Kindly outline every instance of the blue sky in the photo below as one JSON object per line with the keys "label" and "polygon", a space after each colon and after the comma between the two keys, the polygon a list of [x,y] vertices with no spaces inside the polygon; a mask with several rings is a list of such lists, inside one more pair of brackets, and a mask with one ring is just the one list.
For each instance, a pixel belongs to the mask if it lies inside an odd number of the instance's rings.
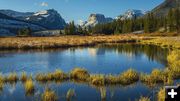
{"label": "blue sky", "polygon": [[113,17],[113,18],[125,12],[126,10],[131,9],[138,9],[147,11],[152,9],[156,6],[163,2],[165,0],[0,0],[0,9],[9,9],[26,12],[28,11],[31,12],[53,8],[53,9],[57,10],[66,21],[70,21],[75,20],[73,21],[78,22],[78,20],[87,20],[88,16],[92,13],[101,13],[108,17]]}

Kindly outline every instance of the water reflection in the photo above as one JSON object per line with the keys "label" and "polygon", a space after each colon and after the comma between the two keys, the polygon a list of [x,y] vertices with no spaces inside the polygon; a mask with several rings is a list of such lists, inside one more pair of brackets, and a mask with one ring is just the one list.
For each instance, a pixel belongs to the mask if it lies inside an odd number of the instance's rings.
{"label": "water reflection", "polygon": [[8,73],[14,71],[19,73],[23,71],[24,71],[30,74],[35,74],[39,72],[49,72],[53,71],[58,68],[64,70],[62,71],[68,72],[75,67],[81,67],[86,68],[89,72],[94,73],[99,73],[110,74],[108,73],[118,74],[130,68],[136,69],[138,71],[143,72],[147,72],[147,73],[151,72],[153,68],[161,68],[165,67],[167,62],[166,58],[168,53],[168,49],[164,49],[157,46],[149,45],[127,44],[114,44],[110,45],[98,45],[94,47],[84,47],[70,48],[58,49],[36,50],[8,50],[10,51],[2,50],[0,52],[0,71],[3,73]]}

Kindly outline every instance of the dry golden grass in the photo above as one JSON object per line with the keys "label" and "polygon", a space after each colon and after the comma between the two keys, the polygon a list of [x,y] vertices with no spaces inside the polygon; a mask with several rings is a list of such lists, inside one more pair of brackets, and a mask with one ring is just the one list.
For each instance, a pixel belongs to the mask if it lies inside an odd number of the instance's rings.
{"label": "dry golden grass", "polygon": [[150,98],[146,97],[142,97],[142,95],[139,100],[140,101],[150,101]]}
{"label": "dry golden grass", "polygon": [[135,70],[131,69],[130,69],[126,71],[121,74],[120,75],[119,77],[120,83],[126,85],[131,84],[138,81],[139,79],[139,75]]}
{"label": "dry golden grass", "polygon": [[161,88],[157,95],[158,101],[165,101],[165,89],[163,88]]}
{"label": "dry golden grass", "polygon": [[169,69],[172,73],[173,74],[173,78],[180,78],[180,50],[175,50],[173,51],[169,54],[167,58],[169,66]]}
{"label": "dry golden grass", "polygon": [[96,74],[98,75],[91,75],[90,78],[90,83],[97,86],[101,86],[105,85],[105,76],[101,74]]}
{"label": "dry golden grass", "polygon": [[72,79],[84,81],[88,81],[88,80],[90,76],[90,75],[86,69],[80,68],[75,68],[71,71],[70,72],[70,78]]}
{"label": "dry golden grass", "polygon": [[24,72],[22,72],[20,80],[23,82],[25,82],[28,78],[26,73]]}
{"label": "dry golden grass", "polygon": [[18,81],[18,77],[16,73],[14,72],[12,73],[10,73],[6,78],[5,76],[4,81],[9,82],[17,82]]}
{"label": "dry golden grass", "polygon": [[25,81],[24,86],[27,94],[32,94],[34,92],[35,88],[34,84],[32,80],[33,79],[29,79]]}
{"label": "dry golden grass", "polygon": [[58,99],[58,98],[54,91],[50,90],[51,89],[46,89],[42,95],[42,101],[57,101]]}
{"label": "dry golden grass", "polygon": [[152,37],[155,39],[147,40],[141,40],[141,44],[150,44],[157,45],[163,47],[169,48],[180,49],[180,36],[176,36],[178,37]]}
{"label": "dry golden grass", "polygon": [[0,38],[0,49],[17,49],[24,48],[28,49],[31,48],[53,48],[64,47],[79,46],[83,46],[94,45],[98,43],[109,43],[122,42],[135,41],[142,38],[134,35],[112,35],[108,36],[69,36],[51,37],[18,37],[4,38]]}
{"label": "dry golden grass", "polygon": [[55,81],[53,80],[58,81],[60,81],[65,80],[69,78],[68,75],[61,70],[57,70],[54,72],[45,74],[44,72],[44,74],[42,73],[37,74],[35,78],[37,81],[43,81],[41,82],[51,81]]}

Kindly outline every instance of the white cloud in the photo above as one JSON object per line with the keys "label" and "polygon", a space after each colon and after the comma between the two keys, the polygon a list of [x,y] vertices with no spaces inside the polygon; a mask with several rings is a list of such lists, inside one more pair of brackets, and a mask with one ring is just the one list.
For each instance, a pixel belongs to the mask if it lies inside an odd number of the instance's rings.
{"label": "white cloud", "polygon": [[47,2],[43,2],[39,5],[43,7],[48,7],[48,3]]}

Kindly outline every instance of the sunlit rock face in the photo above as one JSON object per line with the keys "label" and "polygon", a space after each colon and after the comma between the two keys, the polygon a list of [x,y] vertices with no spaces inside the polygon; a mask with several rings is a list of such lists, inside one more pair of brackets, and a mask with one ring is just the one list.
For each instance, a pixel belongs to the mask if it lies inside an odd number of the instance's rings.
{"label": "sunlit rock face", "polygon": [[114,20],[112,18],[106,17],[102,14],[90,14],[89,19],[88,17],[88,21],[82,22],[81,21],[81,26],[87,26],[85,27],[91,26],[95,26],[97,24],[101,24],[111,22]]}

